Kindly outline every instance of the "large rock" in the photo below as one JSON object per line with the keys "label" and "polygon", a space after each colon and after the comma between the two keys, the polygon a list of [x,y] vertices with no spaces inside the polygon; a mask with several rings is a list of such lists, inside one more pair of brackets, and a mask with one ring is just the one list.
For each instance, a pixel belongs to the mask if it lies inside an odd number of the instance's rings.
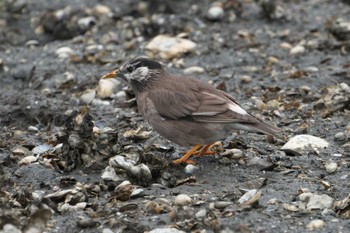
{"label": "large rock", "polygon": [[323,150],[328,147],[329,143],[325,140],[321,138],[310,135],[297,135],[289,140],[281,149],[282,150],[288,153],[288,152],[293,154],[296,155],[301,155],[307,153],[311,151],[315,152],[318,154]]}

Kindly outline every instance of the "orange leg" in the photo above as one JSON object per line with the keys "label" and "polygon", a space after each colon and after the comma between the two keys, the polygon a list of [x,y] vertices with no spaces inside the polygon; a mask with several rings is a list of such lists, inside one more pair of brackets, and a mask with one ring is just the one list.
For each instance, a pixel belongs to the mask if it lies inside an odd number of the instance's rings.
{"label": "orange leg", "polygon": [[174,160],[173,159],[172,163],[177,164],[184,163],[191,164],[195,163],[191,160],[189,160],[189,157],[193,155],[197,155],[195,154],[198,153],[198,149],[203,145],[199,144],[197,145],[196,145],[191,149],[184,154],[180,159]]}
{"label": "orange leg", "polygon": [[198,156],[207,155],[211,155],[217,153],[209,150],[209,149],[212,145],[214,143],[210,143],[210,144],[205,145],[201,150],[197,151],[194,155]]}

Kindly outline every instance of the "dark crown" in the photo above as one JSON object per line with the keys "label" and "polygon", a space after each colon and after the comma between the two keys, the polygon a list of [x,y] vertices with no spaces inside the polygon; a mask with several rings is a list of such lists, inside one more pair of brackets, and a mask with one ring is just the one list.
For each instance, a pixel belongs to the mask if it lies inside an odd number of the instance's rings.
{"label": "dark crown", "polygon": [[129,65],[131,67],[135,70],[140,67],[147,67],[149,69],[162,69],[162,65],[161,64],[157,62],[147,58],[141,57],[142,58],[137,58],[130,62]]}

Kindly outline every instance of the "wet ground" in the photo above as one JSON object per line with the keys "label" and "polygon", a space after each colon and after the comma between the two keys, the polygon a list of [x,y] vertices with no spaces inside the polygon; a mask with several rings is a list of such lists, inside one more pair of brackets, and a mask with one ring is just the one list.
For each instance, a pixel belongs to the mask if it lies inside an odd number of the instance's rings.
{"label": "wet ground", "polygon": [[[203,1],[88,1],[0,1],[0,127],[0,232],[28,232],[31,227],[41,232],[143,232],[166,227],[176,228],[175,232],[302,232],[309,230],[320,232],[350,232],[350,202],[350,87],[350,1],[312,0],[308,1],[228,0],[219,2]],[[195,158],[196,166],[170,165],[171,161],[189,148],[181,148],[161,138],[146,124],[138,113],[132,92],[123,82],[113,83],[112,94],[102,95],[100,77],[132,57],[152,53],[172,74],[185,74],[197,77],[231,94],[250,112],[281,127],[284,131],[274,139],[253,133],[235,132],[214,148],[218,151],[217,155]],[[194,42],[197,46],[188,52],[160,58],[157,52],[145,50],[147,44],[155,37],[162,34],[180,37]],[[302,148],[297,155],[289,150],[282,150],[283,145],[293,137],[301,134],[312,135],[326,140],[328,147]]]}

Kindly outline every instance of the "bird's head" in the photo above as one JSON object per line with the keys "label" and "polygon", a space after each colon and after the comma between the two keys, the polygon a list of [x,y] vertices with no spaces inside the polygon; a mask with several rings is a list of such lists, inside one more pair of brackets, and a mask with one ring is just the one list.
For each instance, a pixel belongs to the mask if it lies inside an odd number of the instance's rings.
{"label": "bird's head", "polygon": [[139,57],[132,59],[123,64],[120,68],[113,71],[103,76],[102,78],[121,78],[126,81],[131,85],[134,90],[142,91],[152,83],[152,80],[162,76],[164,72],[163,68],[161,64],[148,58],[144,57]]}

